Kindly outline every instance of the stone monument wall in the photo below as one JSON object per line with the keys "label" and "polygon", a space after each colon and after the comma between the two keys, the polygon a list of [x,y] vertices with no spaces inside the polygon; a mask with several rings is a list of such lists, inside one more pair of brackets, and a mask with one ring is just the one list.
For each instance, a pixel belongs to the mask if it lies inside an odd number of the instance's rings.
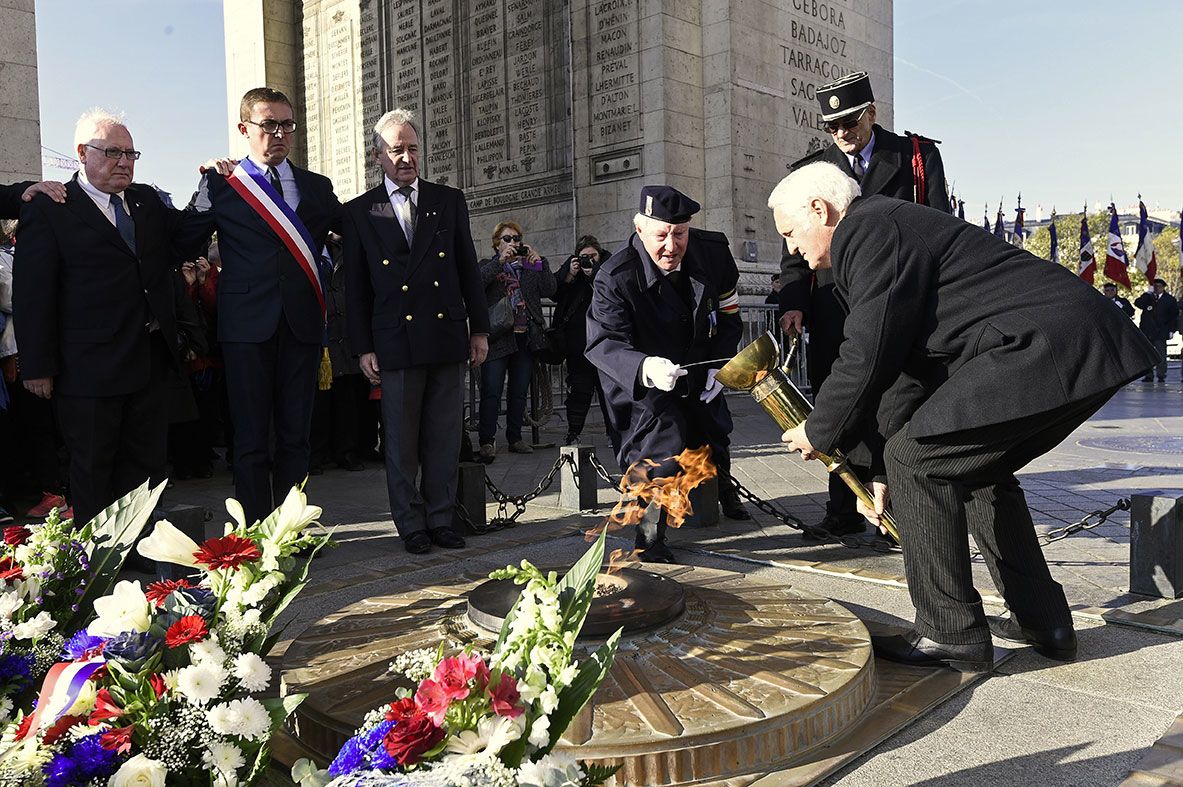
{"label": "stone monument wall", "polygon": [[0,138],[5,142],[0,148],[0,182],[7,183],[28,180],[40,180],[42,176],[41,150],[34,0],[4,0],[0,5]]}

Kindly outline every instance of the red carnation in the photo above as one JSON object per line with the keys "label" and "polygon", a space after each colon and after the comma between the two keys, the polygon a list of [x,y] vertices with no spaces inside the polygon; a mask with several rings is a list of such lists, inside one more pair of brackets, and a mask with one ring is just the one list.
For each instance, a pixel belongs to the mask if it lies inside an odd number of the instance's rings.
{"label": "red carnation", "polygon": [[152,673],[149,677],[149,682],[157,698],[160,699],[166,693],[167,687],[165,680],[159,673]]}
{"label": "red carnation", "polygon": [[171,625],[166,632],[165,639],[166,646],[170,648],[176,648],[192,642],[199,642],[209,635],[208,625],[202,617],[197,615],[186,615]]}
{"label": "red carnation", "polygon": [[384,720],[391,721],[402,722],[420,713],[414,699],[409,696],[392,703],[384,715]]}
{"label": "red carnation", "polygon": [[384,747],[390,756],[394,758],[400,766],[405,768],[418,762],[422,755],[442,741],[445,735],[444,731],[424,715],[418,715],[399,723],[389,731],[383,740]]}
{"label": "red carnation", "polygon": [[166,580],[168,579],[150,583],[146,590],[145,595],[148,601],[154,603],[157,607],[161,607],[164,603],[176,590],[192,588],[194,586],[185,579],[175,580]]}
{"label": "red carnation", "polygon": [[86,720],[86,717],[78,715],[67,715],[62,717],[49,727],[42,736],[42,744],[46,746],[52,745],[55,741],[72,727],[77,724]]}
{"label": "red carnation", "polygon": [[11,557],[6,556],[0,559],[0,581],[15,580],[20,580],[24,578],[21,565],[16,565]]}
{"label": "red carnation", "polygon": [[123,708],[119,707],[113,700],[107,688],[102,688],[97,693],[95,703],[95,707],[88,719],[88,724],[93,726],[103,721],[119,718],[124,712]]}
{"label": "red carnation", "polygon": [[18,546],[24,544],[32,534],[25,526],[11,526],[3,528],[3,536],[5,544],[12,546]]}
{"label": "red carnation", "polygon": [[110,751],[114,751],[120,754],[130,751],[132,741],[131,740],[132,733],[134,729],[134,725],[130,725],[125,727],[111,729],[101,734],[100,740],[100,744],[103,749]]}
{"label": "red carnation", "polygon": [[218,538],[212,538],[204,542],[194,554],[195,559],[200,563],[209,566],[211,570],[226,568],[236,570],[244,563],[255,561],[260,558],[261,553],[257,545],[250,539],[231,534]]}

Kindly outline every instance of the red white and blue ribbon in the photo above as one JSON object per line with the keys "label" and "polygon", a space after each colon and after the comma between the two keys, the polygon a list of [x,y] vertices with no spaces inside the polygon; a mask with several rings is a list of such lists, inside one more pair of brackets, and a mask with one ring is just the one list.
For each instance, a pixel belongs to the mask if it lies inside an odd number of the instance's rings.
{"label": "red white and blue ribbon", "polygon": [[42,730],[51,726],[64,716],[77,700],[87,681],[100,669],[105,665],[105,660],[100,657],[83,661],[57,663],[50,668],[43,682],[38,701],[38,705],[31,718],[27,734],[36,735]]}
{"label": "red white and blue ribbon", "polygon": [[314,244],[310,234],[295,212],[275,190],[260,168],[250,158],[241,160],[227,180],[230,185],[272,229],[292,254],[312,285],[323,315],[325,311],[325,299],[318,271],[318,255],[314,253]]}

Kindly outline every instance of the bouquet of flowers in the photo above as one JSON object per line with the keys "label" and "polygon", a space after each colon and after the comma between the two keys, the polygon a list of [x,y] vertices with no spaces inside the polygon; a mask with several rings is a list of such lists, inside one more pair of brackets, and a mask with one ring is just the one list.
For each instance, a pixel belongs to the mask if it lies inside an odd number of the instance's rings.
{"label": "bouquet of flowers", "polygon": [[89,614],[94,599],[109,592],[130,548],[140,534],[164,488],[163,484],[151,490],[146,482],[76,530],[71,519],[62,520],[54,508],[43,523],[3,528],[3,543],[0,547],[0,723],[8,721],[22,697],[45,676],[61,654],[66,634],[79,629]]}
{"label": "bouquet of flowers", "polygon": [[[281,506],[266,519],[248,526],[238,501],[226,501],[232,518],[223,535],[198,544],[163,520],[137,548],[146,557],[192,568],[194,579],[157,581],[142,589],[139,582],[121,581],[110,594],[94,601],[95,620],[65,641],[60,657],[67,660],[50,668],[34,711],[11,722],[0,736],[0,784],[58,787],[69,785],[250,785],[267,766],[271,734],[304,697],[259,698],[271,683],[271,669],[262,658],[279,634],[271,632],[277,618],[305,586],[310,560],[329,540],[310,531],[322,509],[307,505],[304,494],[295,487]],[[299,550],[310,549],[312,554],[300,565]]]}
{"label": "bouquet of flowers", "polygon": [[525,587],[506,619],[492,653],[459,652],[444,658],[444,649],[413,651],[400,655],[390,667],[417,687],[396,691],[396,700],[369,713],[355,736],[347,741],[326,772],[317,770],[306,759],[295,763],[292,776],[303,787],[378,787],[382,785],[532,785],[554,787],[603,784],[617,769],[582,765],[569,756],[550,751],[566,728],[595,692],[612,664],[620,634],[619,630],[580,664],[573,660],[575,643],[595,594],[596,576],[604,559],[604,532],[560,582],[553,571],[546,575],[528,562],[491,573],[493,579],[509,578]]}

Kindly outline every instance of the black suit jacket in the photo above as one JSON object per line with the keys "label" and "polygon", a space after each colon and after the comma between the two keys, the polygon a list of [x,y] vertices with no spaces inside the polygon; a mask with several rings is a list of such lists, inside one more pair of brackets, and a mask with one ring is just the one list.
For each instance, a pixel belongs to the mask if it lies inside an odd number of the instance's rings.
{"label": "black suit jacket", "polygon": [[376,353],[380,369],[391,370],[432,364],[464,362],[469,352],[469,333],[489,333],[489,316],[478,269],[465,196],[460,190],[420,179],[413,247],[409,247],[383,183],[345,204],[343,211],[344,266],[346,273],[347,322],[350,345],[355,354]]}
{"label": "black suit jacket", "polygon": [[30,181],[8,185],[0,185],[0,219],[16,219],[20,216],[23,203],[21,199],[24,191],[34,183]]}
{"label": "black suit jacket", "polygon": [[[241,342],[264,342],[274,335],[281,316],[286,318],[293,334],[299,342],[319,345],[324,339],[324,318],[312,284],[295,258],[262,217],[217,172],[209,171],[203,175],[190,209],[211,212],[218,231],[219,249],[223,265],[218,282],[218,337],[220,341]],[[313,255],[319,257],[328,232],[340,226],[340,204],[327,177],[291,165],[301,199],[295,212],[313,237]]]}
{"label": "black suit jacket", "polygon": [[837,291],[848,306],[845,341],[806,426],[812,444],[824,453],[858,439],[858,425],[878,409],[880,431],[888,438],[910,421],[909,437],[921,438],[992,425],[1040,413],[1110,390],[1142,375],[1157,360],[1153,349],[1126,317],[1092,287],[1061,266],[1047,262],[953,216],[907,202],[876,196],[856,199],[833,233],[831,257]]}
{"label": "black suit jacket", "polygon": [[193,258],[210,232],[209,218],[167,208],[152,187],[134,183],[124,192],[136,230],[136,252],[132,251],[75,178],[66,184],[67,202],[61,205],[40,194],[22,209],[14,262],[14,320],[18,328],[22,375],[27,379],[53,377],[55,391],[64,395],[98,397],[125,395],[147,386],[151,369],[148,324],[155,319],[179,369],[181,361],[176,357],[175,260]]}
{"label": "black suit jacket", "polygon": [[1133,305],[1142,311],[1139,324],[1144,335],[1152,342],[1167,341],[1178,327],[1179,309],[1177,299],[1168,292],[1164,292],[1160,297],[1156,298],[1154,293],[1142,293],[1135,301]]}

